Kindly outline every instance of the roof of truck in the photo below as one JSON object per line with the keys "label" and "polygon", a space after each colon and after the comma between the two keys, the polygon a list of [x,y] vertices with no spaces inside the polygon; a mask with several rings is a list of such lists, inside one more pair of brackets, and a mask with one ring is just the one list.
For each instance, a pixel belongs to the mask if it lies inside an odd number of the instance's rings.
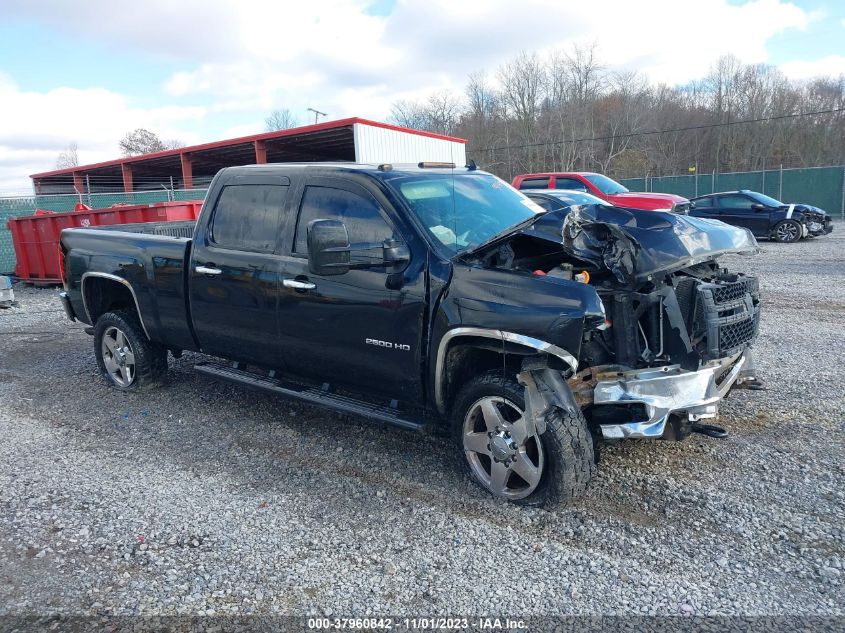
{"label": "roof of truck", "polygon": [[425,163],[362,163],[338,161],[339,162],[297,162],[271,163],[228,167],[220,171],[283,171],[296,168],[335,169],[342,170],[376,172],[388,174],[392,172],[411,172],[424,173],[433,172],[440,173],[467,172],[488,173],[478,169],[465,166],[456,167],[440,166],[421,166]]}

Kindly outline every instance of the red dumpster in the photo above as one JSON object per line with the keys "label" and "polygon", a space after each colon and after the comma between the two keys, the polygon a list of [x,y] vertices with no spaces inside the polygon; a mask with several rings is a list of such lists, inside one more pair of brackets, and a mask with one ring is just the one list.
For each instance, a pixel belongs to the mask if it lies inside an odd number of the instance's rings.
{"label": "red dumpster", "polygon": [[105,225],[188,220],[197,220],[202,204],[202,199],[193,201],[167,202],[140,205],[118,206],[102,209],[85,210],[63,213],[50,213],[39,210],[36,215],[10,218],[7,225],[11,233],[16,256],[15,275],[22,280],[40,284],[62,283],[58,258],[58,240],[63,229],[74,227],[92,227]]}

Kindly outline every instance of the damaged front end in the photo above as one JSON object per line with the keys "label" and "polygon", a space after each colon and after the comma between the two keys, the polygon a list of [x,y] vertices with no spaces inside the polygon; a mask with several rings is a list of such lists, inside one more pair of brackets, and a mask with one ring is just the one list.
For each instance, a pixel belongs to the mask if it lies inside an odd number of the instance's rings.
{"label": "damaged front end", "polygon": [[596,290],[608,317],[603,325],[585,327],[578,360],[579,372],[564,377],[567,395],[560,395],[561,387],[546,368],[524,367],[519,379],[525,386],[529,414],[538,425],[544,410],[551,406],[582,409],[595,434],[609,440],[636,438],[680,439],[701,423],[717,417],[719,402],[733,386],[756,379],[750,348],[758,335],[760,312],[758,279],[721,268],[715,260],[726,253],[756,253],[758,245],[749,231],[710,220],[653,212],[638,212],[609,207],[574,207],[565,215],[548,214],[498,248],[510,251],[496,259],[550,280],[583,278]]}

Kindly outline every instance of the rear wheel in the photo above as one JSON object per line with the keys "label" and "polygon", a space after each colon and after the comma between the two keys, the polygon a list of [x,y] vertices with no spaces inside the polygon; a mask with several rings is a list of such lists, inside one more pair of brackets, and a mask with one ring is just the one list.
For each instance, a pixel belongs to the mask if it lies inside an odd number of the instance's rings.
{"label": "rear wheel", "polygon": [[801,238],[802,232],[801,224],[794,220],[789,219],[781,221],[775,226],[773,234],[775,239],[779,242],[786,243],[792,243],[796,242]]}
{"label": "rear wheel", "polygon": [[150,341],[145,335],[136,315],[127,309],[104,313],[97,321],[94,330],[94,345],[97,362],[101,372],[106,380],[114,387],[121,390],[148,390],[161,386],[164,382],[167,370],[167,350],[161,346]]}
{"label": "rear wheel", "polygon": [[501,371],[490,371],[468,382],[457,395],[453,409],[453,431],[474,479],[495,496],[520,504],[549,506],[570,501],[584,491],[595,470],[592,436],[580,411],[575,416],[556,408],[547,418],[545,432],[539,435],[524,415],[523,389],[514,378],[505,378]]}

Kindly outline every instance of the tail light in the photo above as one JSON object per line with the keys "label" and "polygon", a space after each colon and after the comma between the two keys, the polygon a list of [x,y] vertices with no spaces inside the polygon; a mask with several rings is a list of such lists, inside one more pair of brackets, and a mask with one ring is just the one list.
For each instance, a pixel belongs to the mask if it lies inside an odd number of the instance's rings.
{"label": "tail light", "polygon": [[64,249],[59,241],[58,248],[58,261],[60,277],[64,286],[66,284],[65,256]]}

